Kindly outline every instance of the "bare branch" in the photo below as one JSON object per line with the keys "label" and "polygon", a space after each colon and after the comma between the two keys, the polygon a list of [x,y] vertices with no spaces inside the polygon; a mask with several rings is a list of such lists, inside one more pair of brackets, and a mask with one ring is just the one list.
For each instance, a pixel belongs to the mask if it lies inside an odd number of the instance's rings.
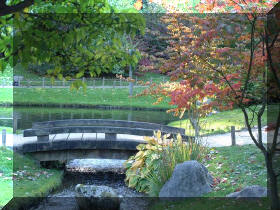
{"label": "bare branch", "polygon": [[266,153],[267,152],[265,148],[262,143],[258,142],[254,135],[253,135],[251,127],[249,124],[249,120],[247,112],[243,106],[241,106],[241,109],[243,113],[245,118],[245,122],[247,126],[249,134],[251,138],[257,147],[264,153]]}
{"label": "bare branch", "polygon": [[278,116],[276,124],[276,127],[274,133],[272,145],[271,150],[272,154],[275,152],[276,148],[277,138],[279,133],[280,119],[280,106],[278,106],[279,110],[278,108]]}
{"label": "bare branch", "polygon": [[248,108],[253,114],[252,118],[249,124],[250,124],[250,127],[253,122],[254,121],[257,107],[256,105],[254,109],[253,109],[250,107],[248,107]]}
{"label": "bare branch", "polygon": [[277,33],[272,41],[271,46],[270,44],[269,48],[272,48],[274,45],[278,37],[279,33]]}
{"label": "bare branch", "polygon": [[242,92],[241,102],[242,101],[243,101],[244,96],[247,89],[251,73],[253,61],[254,55],[254,48],[255,50],[254,43],[254,39],[255,23],[255,18],[252,22],[251,35],[251,39],[250,56],[250,60],[248,69],[245,82],[244,88]]}
{"label": "bare branch", "polygon": [[280,90],[280,81],[277,74],[276,69],[274,67],[272,59],[271,52],[269,46],[268,39],[268,35],[267,28],[265,28],[265,33],[266,37],[265,35],[266,49],[268,58],[268,62],[270,67],[271,72],[272,72],[277,84],[277,85]]}

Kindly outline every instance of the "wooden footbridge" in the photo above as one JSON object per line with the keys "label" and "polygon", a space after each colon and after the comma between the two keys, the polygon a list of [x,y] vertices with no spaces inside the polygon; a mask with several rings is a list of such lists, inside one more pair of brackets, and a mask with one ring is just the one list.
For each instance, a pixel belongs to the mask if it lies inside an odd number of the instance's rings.
{"label": "wooden footbridge", "polygon": [[[29,153],[35,158],[41,161],[53,161],[57,160],[64,161],[74,159],[96,158],[117,159],[128,159],[129,157],[137,152],[136,146],[146,141],[135,138],[135,136],[153,136],[154,131],[160,130],[164,134],[168,133],[174,136],[180,133],[184,140],[188,140],[184,129],[159,124],[143,122],[116,120],[92,119],[72,119],[70,120],[64,120],[41,122],[37,122],[33,124],[31,129],[24,130],[23,135],[25,137],[37,136],[37,141],[23,144],[22,149],[23,153]],[[80,139],[72,139],[68,136],[73,133],[77,133],[82,134]],[[69,134],[64,138],[56,139],[55,137],[60,134]],[[96,133],[104,133],[106,138],[98,138]],[[126,134],[125,137],[118,138],[117,134]],[[83,137],[87,135],[87,139]]]}

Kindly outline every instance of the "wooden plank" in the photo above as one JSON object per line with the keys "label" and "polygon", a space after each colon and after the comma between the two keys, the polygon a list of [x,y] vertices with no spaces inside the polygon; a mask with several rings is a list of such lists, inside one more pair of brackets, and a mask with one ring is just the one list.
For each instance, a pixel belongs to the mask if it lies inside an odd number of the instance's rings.
{"label": "wooden plank", "polygon": [[37,141],[40,142],[48,142],[49,140],[49,135],[37,135]]}
{"label": "wooden plank", "polygon": [[94,133],[84,133],[83,136],[83,141],[92,140],[96,140],[96,134]]}
{"label": "wooden plank", "polygon": [[66,141],[68,141],[70,134],[70,132],[67,137]]}
{"label": "wooden plank", "polygon": [[83,141],[82,140],[82,134],[83,136],[82,132],[80,133],[70,133],[69,138],[68,136],[68,141],[79,140]]}
{"label": "wooden plank", "polygon": [[51,134],[53,135],[49,135],[49,141],[52,142],[55,138],[57,134]]}
{"label": "wooden plank", "polygon": [[56,134],[54,139],[52,140],[55,141],[67,140],[69,135],[71,134],[68,133],[59,133],[61,134]]}
{"label": "wooden plank", "polygon": [[105,127],[97,126],[70,126],[68,127],[56,127],[50,128],[34,129],[30,129],[24,130],[24,134],[23,135],[24,137],[33,136],[42,136],[48,134],[53,134],[72,133],[109,133],[128,134],[135,135],[148,136],[152,136],[154,132],[154,130],[150,129],[134,128],[116,127],[103,126]]}
{"label": "wooden plank", "polygon": [[117,138],[117,134],[115,133],[105,133],[105,140],[111,141],[115,141]]}

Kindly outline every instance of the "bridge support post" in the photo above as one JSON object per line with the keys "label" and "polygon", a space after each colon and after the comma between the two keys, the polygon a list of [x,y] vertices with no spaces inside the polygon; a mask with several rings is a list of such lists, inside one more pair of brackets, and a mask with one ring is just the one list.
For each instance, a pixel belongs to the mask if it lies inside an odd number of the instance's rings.
{"label": "bridge support post", "polygon": [[117,139],[117,134],[115,133],[105,133],[105,140],[113,141]]}
{"label": "bridge support post", "polygon": [[6,131],[4,128],[2,131],[2,146],[6,146]]}

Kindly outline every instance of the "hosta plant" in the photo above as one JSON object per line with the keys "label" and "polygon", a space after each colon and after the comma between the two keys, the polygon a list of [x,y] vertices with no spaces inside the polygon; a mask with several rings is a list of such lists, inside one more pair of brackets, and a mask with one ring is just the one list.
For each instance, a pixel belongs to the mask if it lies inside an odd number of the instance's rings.
{"label": "hosta plant", "polygon": [[193,140],[186,142],[182,141],[181,135],[179,134],[174,138],[170,138],[170,134],[162,135],[160,131],[155,132],[153,137],[145,137],[146,144],[141,144],[136,147],[138,151],[135,155],[131,157],[125,162],[126,174],[126,183],[129,187],[134,188],[138,191],[148,193],[153,196],[157,195],[160,189],[163,185],[171,176],[173,171],[176,164],[181,163],[188,160],[197,160],[199,161],[203,158],[206,151],[205,147],[202,146]]}

